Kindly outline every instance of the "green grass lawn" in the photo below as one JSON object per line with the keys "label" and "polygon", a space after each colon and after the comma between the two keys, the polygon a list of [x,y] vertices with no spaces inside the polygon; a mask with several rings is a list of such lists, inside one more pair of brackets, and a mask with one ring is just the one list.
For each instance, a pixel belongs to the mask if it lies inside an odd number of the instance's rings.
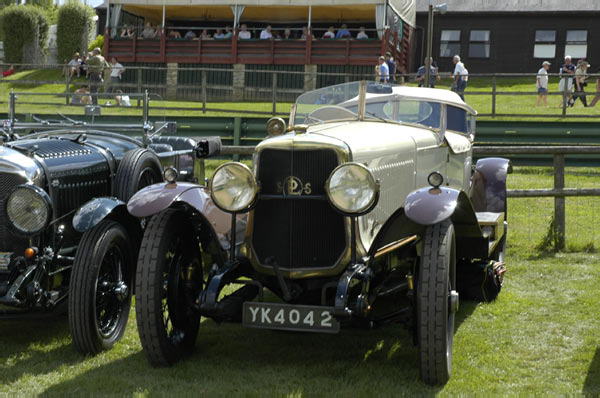
{"label": "green grass lawn", "polygon": [[[525,393],[543,396],[562,394],[597,396],[600,392],[600,257],[599,253],[544,253],[534,249],[547,230],[551,213],[551,199],[509,199],[508,269],[504,287],[497,301],[487,305],[462,301],[456,328],[452,378],[447,385],[437,388],[425,386],[418,378],[417,351],[407,330],[398,324],[374,330],[347,329],[338,335],[287,333],[250,329],[230,324],[218,325],[210,320],[203,320],[194,355],[171,368],[153,369],[148,365],[138,339],[133,311],[125,337],[113,350],[92,358],[82,358],[72,347],[65,317],[49,320],[0,322],[0,394],[58,396],[72,395],[201,396],[284,396],[297,397],[330,396],[354,397],[454,395],[462,394],[483,396]],[[599,244],[596,234],[600,199],[575,199],[567,198],[568,243],[574,245]],[[552,177],[547,168],[518,168],[509,178],[509,188],[551,187]],[[567,186],[598,186],[600,169],[568,169]],[[214,170],[215,162],[211,162],[206,169]]]}
{"label": "green grass lawn", "polygon": [[[152,107],[163,108],[171,108],[166,110],[158,109],[151,110],[151,115],[188,116],[231,116],[238,112],[263,112],[262,117],[272,113],[272,104],[268,102],[207,102],[207,108],[227,111],[214,111],[202,112],[200,102],[186,101],[165,101],[156,99],[150,102]],[[526,114],[544,121],[555,121],[562,120],[560,104],[562,97],[558,95],[548,95],[548,108],[535,108],[537,95],[498,95],[496,99],[496,114]],[[0,81],[0,103],[6,102],[11,88],[17,91],[33,93],[65,93],[65,84],[41,84],[37,85],[18,83],[19,80],[51,81],[61,81],[60,72],[55,70],[30,70],[18,72]],[[83,108],[76,106],[66,106],[64,97],[49,97],[37,95],[20,97],[19,101],[37,102],[44,104],[18,106],[17,113],[54,114],[58,112],[71,115],[83,115]],[[492,110],[492,99],[490,95],[477,95],[473,93],[491,92],[492,88],[491,78],[472,76],[469,81],[465,96],[466,101],[482,114],[489,114]],[[535,94],[535,79],[531,77],[516,78],[512,77],[497,77],[497,92],[527,92]],[[600,116],[600,106],[586,108],[578,101],[574,107],[567,110],[567,115]],[[141,115],[141,108],[125,108],[107,107],[102,110],[103,115]],[[277,113],[289,113],[291,105],[289,102],[279,102],[276,108]],[[549,92],[558,92],[558,77],[550,77]],[[444,78],[436,84],[438,88],[449,89],[451,81],[449,78]],[[74,79],[69,91],[72,92],[82,84],[86,84],[86,79]],[[498,117],[493,120],[520,120],[524,117]],[[592,81],[587,89],[590,93],[596,87]],[[101,106],[107,103],[108,99],[100,99]],[[593,95],[588,95],[588,101],[592,101]],[[576,119],[595,121],[599,119]],[[544,115],[553,117],[539,118]]]}

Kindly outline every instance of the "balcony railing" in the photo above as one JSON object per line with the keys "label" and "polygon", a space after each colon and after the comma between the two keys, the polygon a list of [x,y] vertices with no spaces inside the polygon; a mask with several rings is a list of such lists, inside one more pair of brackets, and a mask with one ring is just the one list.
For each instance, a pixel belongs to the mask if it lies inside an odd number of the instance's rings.
{"label": "balcony railing", "polygon": [[156,39],[142,39],[135,37],[131,39],[114,38],[110,40],[110,31],[106,32],[104,53],[108,60],[113,55],[123,62],[169,63],[218,64],[268,64],[291,65],[316,64],[327,65],[377,65],[377,57],[388,51],[393,53],[399,65],[406,65],[405,58],[409,52],[409,42],[408,37],[400,43],[398,34],[387,29],[382,39],[325,39],[303,40],[267,40],[251,39],[238,41],[235,35],[233,39],[217,40],[213,39],[199,40],[187,40],[166,38],[164,34]]}

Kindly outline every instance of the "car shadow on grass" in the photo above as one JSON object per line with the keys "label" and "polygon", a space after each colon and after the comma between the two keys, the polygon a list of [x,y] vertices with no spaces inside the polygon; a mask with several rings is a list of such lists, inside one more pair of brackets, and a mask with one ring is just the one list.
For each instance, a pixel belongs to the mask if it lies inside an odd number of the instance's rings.
{"label": "car shadow on grass", "polygon": [[[388,325],[374,330],[358,329],[346,329],[337,335],[271,331],[244,328],[235,324],[217,324],[208,319],[202,323],[194,354],[170,368],[151,368],[141,350],[77,374],[73,377],[52,386],[44,392],[43,396],[61,396],[74,391],[85,395],[94,393],[121,394],[149,393],[159,395],[199,394],[225,396],[235,395],[254,396],[277,395],[313,396],[328,393],[338,396],[394,396],[399,394],[433,396],[443,388],[427,386],[419,378],[417,348],[413,345],[411,332],[401,325]],[[475,309],[477,303],[467,304],[461,309],[458,325]]]}
{"label": "car shadow on grass", "polygon": [[582,391],[585,396],[592,396],[596,397],[600,396],[600,347],[598,347],[590,365]]}
{"label": "car shadow on grass", "polygon": [[4,321],[0,323],[0,350],[4,357],[0,362],[0,371],[2,383],[7,385],[19,379],[24,375],[33,375],[37,376],[51,372],[63,365],[70,366],[75,365],[83,359],[72,347],[69,329],[66,316],[62,315],[54,318],[11,321]]}

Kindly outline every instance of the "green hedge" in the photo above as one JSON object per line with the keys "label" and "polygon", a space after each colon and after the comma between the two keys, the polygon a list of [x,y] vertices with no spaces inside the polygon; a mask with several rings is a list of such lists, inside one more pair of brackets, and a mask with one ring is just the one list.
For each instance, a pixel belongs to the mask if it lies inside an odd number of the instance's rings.
{"label": "green hedge", "polygon": [[97,47],[101,49],[102,53],[103,53],[104,42],[104,38],[103,35],[98,35],[95,40],[88,45],[88,51],[93,51],[93,49]]}
{"label": "green hedge", "polygon": [[57,24],[57,44],[58,60],[70,59],[75,52],[85,53],[88,48],[81,48],[82,38],[87,28],[91,30],[94,13],[94,10],[90,7],[75,1],[71,1],[59,8]]}
{"label": "green hedge", "polygon": [[39,33],[39,47],[44,50],[47,41],[49,25],[47,16],[40,7],[28,5],[22,6],[12,5],[3,9],[0,13],[0,25],[3,31],[5,59],[7,63],[22,63],[23,49],[24,45],[31,42],[35,37],[36,29]]}

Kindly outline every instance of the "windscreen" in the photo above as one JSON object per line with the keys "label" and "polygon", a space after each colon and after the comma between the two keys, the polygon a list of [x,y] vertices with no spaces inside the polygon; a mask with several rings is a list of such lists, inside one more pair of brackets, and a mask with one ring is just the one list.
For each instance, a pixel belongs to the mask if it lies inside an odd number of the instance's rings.
{"label": "windscreen", "polygon": [[312,124],[335,120],[357,119],[356,106],[351,110],[342,104],[353,99],[357,99],[359,92],[360,82],[352,82],[326,87],[305,93],[298,97],[296,103],[295,124]]}
{"label": "windscreen", "polygon": [[[424,101],[412,99],[391,99],[379,100],[376,98],[369,98],[366,103],[365,114],[365,119],[376,119],[401,123],[418,124],[430,128],[439,129],[441,122],[441,107],[440,103],[428,101]],[[357,104],[348,109],[356,112]]]}

